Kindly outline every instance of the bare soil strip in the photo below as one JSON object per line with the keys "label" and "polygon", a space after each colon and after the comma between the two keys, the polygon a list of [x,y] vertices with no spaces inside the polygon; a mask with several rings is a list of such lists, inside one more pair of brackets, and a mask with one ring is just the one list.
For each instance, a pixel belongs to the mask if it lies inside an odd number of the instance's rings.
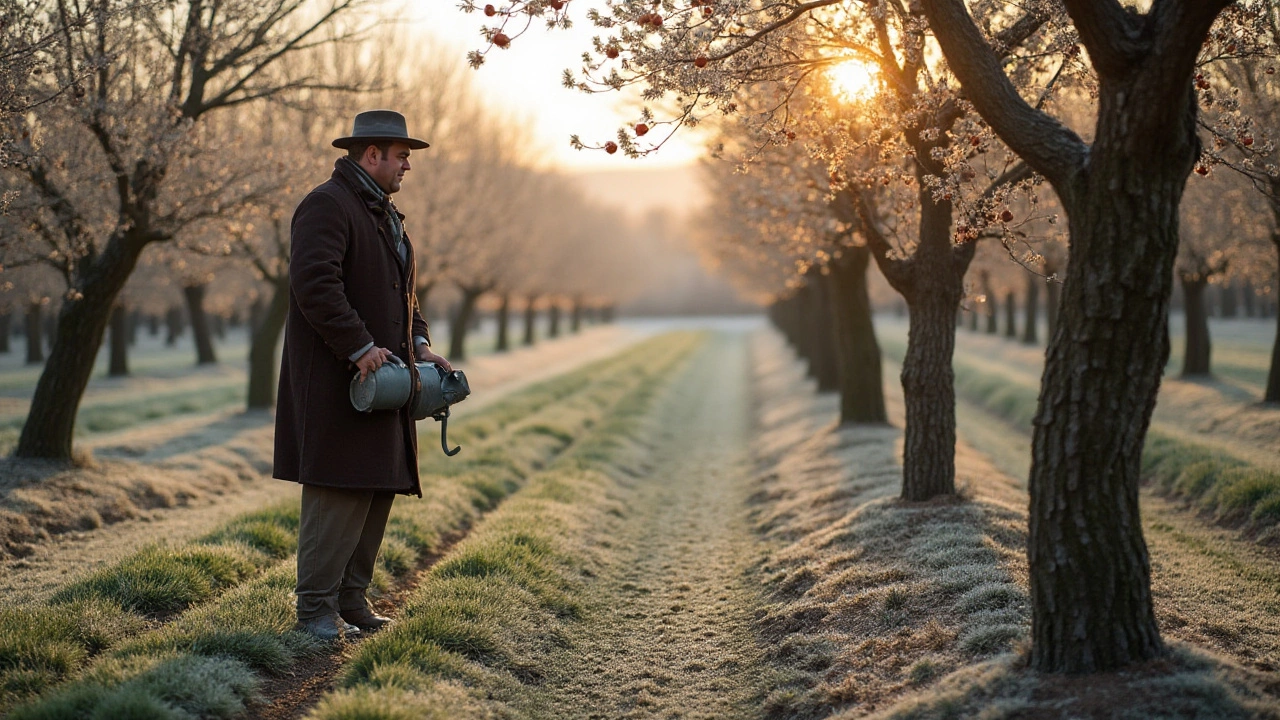
{"label": "bare soil strip", "polygon": [[750,425],[745,339],[741,333],[716,335],[656,404],[644,443],[651,448],[646,466],[629,485],[626,516],[606,540],[611,560],[592,586],[585,621],[571,629],[570,648],[552,660],[531,717],[578,718],[676,717],[683,718],[756,718],[766,679],[751,623],[758,602],[745,576],[757,553],[756,539],[745,520],[747,485],[743,480]]}

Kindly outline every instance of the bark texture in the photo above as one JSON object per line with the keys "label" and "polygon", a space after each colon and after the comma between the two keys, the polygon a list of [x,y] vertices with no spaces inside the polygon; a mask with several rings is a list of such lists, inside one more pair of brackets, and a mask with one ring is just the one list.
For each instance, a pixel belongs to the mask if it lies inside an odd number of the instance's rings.
{"label": "bark texture", "polygon": [[4,312],[0,312],[0,353],[7,353],[11,352],[10,339],[12,319],[12,313],[6,309]]}
{"label": "bark texture", "polygon": [[1058,324],[1048,347],[1033,441],[1028,542],[1033,617],[1030,665],[1038,671],[1076,673],[1107,671],[1159,656],[1164,650],[1152,607],[1149,563],[1138,510],[1141,455],[1169,347],[1167,320],[1178,241],[1178,210],[1185,182],[1201,150],[1196,132],[1197,101],[1191,82],[1198,54],[1216,18],[1230,0],[1165,0],[1151,4],[1145,12],[1112,1],[1064,0],[1065,7],[1098,76],[1098,111],[1092,147],[1054,118],[1029,105],[1005,75],[998,58],[960,0],[920,0],[949,66],[977,111],[1009,147],[1053,185],[1070,221],[1070,254]]}

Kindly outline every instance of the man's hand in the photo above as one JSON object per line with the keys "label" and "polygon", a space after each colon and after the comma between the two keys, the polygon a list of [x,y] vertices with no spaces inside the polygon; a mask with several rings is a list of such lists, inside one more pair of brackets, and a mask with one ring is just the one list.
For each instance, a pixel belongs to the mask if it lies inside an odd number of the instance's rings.
{"label": "man's hand", "polygon": [[442,356],[436,354],[431,351],[429,346],[425,344],[419,344],[417,347],[417,354],[419,360],[433,363],[441,367],[447,372],[452,370],[450,363]]}
{"label": "man's hand", "polygon": [[379,368],[394,354],[389,350],[385,348],[375,346],[369,350],[357,360],[355,364],[360,371],[360,376],[361,382],[365,381],[369,373],[375,371]]}

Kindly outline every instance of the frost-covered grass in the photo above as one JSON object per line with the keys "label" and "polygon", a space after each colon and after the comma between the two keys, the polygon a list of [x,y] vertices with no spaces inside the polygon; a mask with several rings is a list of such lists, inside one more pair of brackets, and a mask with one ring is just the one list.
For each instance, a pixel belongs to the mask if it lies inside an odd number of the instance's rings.
{"label": "frost-covered grass", "polygon": [[[1277,526],[1280,521],[1280,473],[1253,465],[1222,450],[1172,436],[1153,428],[1147,435],[1143,457],[1143,478],[1162,493],[1185,500],[1198,510],[1211,515],[1218,522],[1233,526],[1243,526],[1249,533],[1269,542],[1280,537]],[[968,354],[957,353],[953,363],[957,393],[1014,426],[1030,430],[1037,406],[1038,388],[1027,383],[1027,376],[1007,373],[972,361]],[[896,338],[881,342],[888,356],[900,361],[906,347]]]}
{"label": "frost-covered grass", "polygon": [[[1176,645],[1167,658],[1120,672],[1075,677],[1034,673],[1026,669],[1024,658],[1010,653],[961,669],[923,691],[870,715],[855,713],[876,720],[938,720],[1026,718],[1049,720],[1073,720],[1079,718],[1107,718],[1115,720],[1266,720],[1280,717],[1274,698],[1266,691],[1267,679],[1224,660],[1183,645]],[[838,717],[855,717],[852,712]]]}
{"label": "frost-covered grass", "polygon": [[[374,720],[427,717],[480,717],[508,715],[540,677],[546,652],[565,643],[564,624],[579,617],[583,609],[575,597],[596,561],[583,538],[597,532],[609,514],[621,511],[607,493],[615,481],[610,474],[664,374],[690,353],[699,340],[685,335],[653,349],[628,377],[619,375],[591,392],[602,397],[621,390],[624,398],[582,440],[531,479],[430,570],[406,603],[399,623],[363,643],[343,671],[338,690],[325,697],[308,717],[323,720],[358,718]],[[547,434],[541,426],[532,433]]]}
{"label": "frost-covered grass", "polygon": [[[291,630],[294,620],[292,595],[298,508],[277,507],[240,516],[193,543],[179,547],[150,547],[66,586],[47,603],[0,614],[9,650],[0,650],[0,708],[37,694],[44,697],[13,710],[14,718],[122,717],[115,708],[136,706],[145,717],[186,717],[194,712],[167,694],[173,683],[147,680],[158,671],[166,678],[186,673],[193,684],[212,667],[192,658],[217,658],[230,664],[217,672],[277,673],[286,671],[299,659],[319,650],[315,642]],[[450,473],[423,474],[423,499],[401,499],[394,507],[373,590],[391,590],[427,557],[524,484],[531,475],[571,447],[585,457],[602,441],[588,439],[610,426],[610,413],[625,411],[656,358],[688,349],[694,340],[666,337],[513,396],[514,411],[503,402],[476,414],[486,433],[451,463]],[[255,683],[232,683],[241,713],[254,697]],[[66,620],[50,627],[44,619],[60,613]],[[423,452],[424,470],[435,464],[434,456]],[[226,717],[230,715],[193,713],[197,717]],[[119,633],[103,631],[104,626],[126,629]]]}
{"label": "frost-covered grass", "polygon": [[900,502],[901,466],[896,453],[901,431],[888,427],[834,425],[834,397],[802,397],[789,390],[802,383],[775,337],[760,339],[757,396],[788,399],[762,406],[753,520],[770,548],[758,571],[768,602],[757,623],[771,663],[789,677],[765,701],[768,717],[815,717],[887,703],[963,667],[1020,645],[1030,626],[1025,563],[1025,515],[1016,496],[989,480],[993,470],[971,451],[960,450],[957,475],[966,495],[917,504]]}
{"label": "frost-covered grass", "polygon": [[[957,451],[957,478],[966,500],[906,506],[895,499],[901,482],[894,451],[898,430],[834,426],[835,398],[800,398],[763,408],[757,519],[761,530],[778,544],[762,565],[773,603],[761,626],[775,664],[790,673],[790,681],[774,691],[766,710],[772,717],[979,718],[1277,718],[1274,679],[1247,666],[1271,672],[1275,658],[1275,564],[1254,564],[1255,548],[1225,541],[1226,532],[1210,528],[1182,512],[1161,511],[1168,522],[1149,523],[1156,608],[1165,638],[1180,637],[1231,656],[1230,660],[1174,642],[1170,658],[1120,673],[1074,679],[1026,672],[1025,655],[1030,616],[1025,558],[1026,496],[1000,479],[997,471],[962,444]],[[774,367],[765,376],[778,376],[780,386],[762,396],[781,396],[800,382]],[[786,362],[785,353],[770,345],[758,354]]]}

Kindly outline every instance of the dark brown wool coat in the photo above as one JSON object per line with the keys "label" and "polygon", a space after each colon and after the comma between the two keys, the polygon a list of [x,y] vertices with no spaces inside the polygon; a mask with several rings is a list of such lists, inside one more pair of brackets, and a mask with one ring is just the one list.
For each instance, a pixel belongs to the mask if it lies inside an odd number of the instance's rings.
{"label": "dark brown wool coat", "polygon": [[413,368],[413,335],[429,337],[426,323],[418,311],[415,293],[415,256],[409,245],[406,262],[401,261],[380,203],[358,190],[351,173],[359,170],[339,159],[331,179],[309,193],[295,211],[291,225],[290,300],[279,383],[273,477],[311,485],[364,490],[388,490],[421,496],[417,466],[416,431],[408,410],[360,413],[351,406],[348,388],[355,369],[349,357],[370,342],[390,350]]}

